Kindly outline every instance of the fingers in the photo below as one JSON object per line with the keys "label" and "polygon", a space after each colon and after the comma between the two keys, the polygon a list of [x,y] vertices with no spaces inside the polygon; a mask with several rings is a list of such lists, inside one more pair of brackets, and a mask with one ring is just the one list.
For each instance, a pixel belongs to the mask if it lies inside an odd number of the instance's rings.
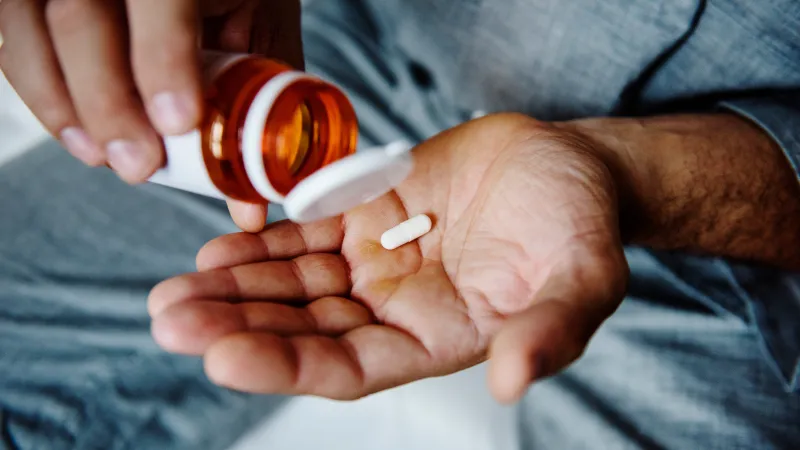
{"label": "fingers", "polygon": [[227,202],[230,214],[236,225],[245,232],[255,233],[263,230],[266,223],[267,213],[267,205],[258,205],[230,199]]}
{"label": "fingers", "polygon": [[216,26],[211,30],[214,34],[208,38],[214,47],[233,52],[247,52],[250,50],[251,36],[254,21],[259,19],[256,13],[256,9],[260,0],[245,0],[232,11],[221,21],[217,21]]}
{"label": "fingers", "polygon": [[362,306],[352,301],[339,297],[323,297],[302,308],[273,303],[247,303],[236,305],[215,301],[199,301],[178,305],[167,309],[153,320],[152,333],[157,343],[170,352],[194,355],[202,355],[214,342],[228,335],[249,331],[256,332],[260,331],[274,333],[279,335],[312,334],[335,336],[370,323],[371,319],[369,312]]}
{"label": "fingers", "polygon": [[254,22],[252,26],[251,51],[279,59],[296,68],[302,69],[304,65],[301,25],[301,5],[299,0],[285,0],[281,1],[265,0],[258,0],[256,12],[252,15]]}
{"label": "fingers", "polygon": [[283,221],[272,224],[265,230],[258,234],[241,233],[226,235],[211,241],[200,250],[197,257],[197,270],[204,271],[263,261],[285,259],[313,253],[336,252],[341,248],[344,233],[339,217],[310,224],[300,225],[287,221]]}
{"label": "fingers", "polygon": [[145,114],[135,86],[128,57],[124,5],[118,1],[97,0],[65,1],[49,1],[46,5],[46,17],[67,85],[79,117],[94,141],[105,148],[108,162],[127,182],[140,182],[146,180],[162,163],[163,157],[160,138],[151,127]]}
{"label": "fingers", "polygon": [[283,337],[267,333],[241,333],[228,336],[214,343],[206,352],[204,358],[206,372],[211,380],[222,386],[247,392],[321,396],[336,399],[353,399],[431,375],[432,361],[426,349],[410,335],[387,326],[368,325],[356,329],[338,338],[319,336],[303,336]]}
{"label": "fingers", "polygon": [[200,119],[202,89],[197,48],[199,40],[199,16],[196,0],[127,0],[133,65],[136,83],[152,123],[162,135],[175,135],[185,133],[196,127]]}
{"label": "fingers", "polygon": [[[124,0],[53,0],[49,1],[6,1],[0,8],[0,25],[6,34],[18,37],[0,53],[0,61],[12,84],[49,131],[58,136],[73,155],[90,165],[99,165],[106,162],[128,182],[142,182],[164,163],[161,138],[151,124],[151,119],[161,133],[168,135],[189,131],[199,123],[201,94],[198,54],[198,12],[195,0],[178,0],[166,2],[155,0],[129,1],[127,15]],[[129,43],[133,53],[129,57]]]}
{"label": "fingers", "polygon": [[0,3],[0,29],[5,35],[5,41],[0,50],[0,67],[11,84],[33,113],[50,133],[61,138],[62,142],[71,154],[88,165],[96,166],[105,163],[104,151],[82,128],[67,87],[64,81],[57,57],[51,43],[40,1],[7,1]]}
{"label": "fingers", "polygon": [[153,317],[174,304],[201,299],[215,299],[238,302],[259,300],[264,301],[314,300],[326,296],[341,296],[349,293],[349,276],[345,261],[341,256],[328,254],[313,254],[301,256],[291,261],[274,261],[244,265],[202,273],[191,273],[167,280],[158,285],[152,290],[148,299],[148,310]]}
{"label": "fingers", "polygon": [[490,389],[497,400],[504,403],[510,403],[518,400],[533,381],[552,375],[568,366],[582,354],[590,338],[605,319],[612,314],[623,298],[627,271],[620,248],[618,254],[605,259],[585,258],[586,266],[558,272],[547,281],[530,308],[510,318],[491,342],[489,354],[490,358],[488,381]]}

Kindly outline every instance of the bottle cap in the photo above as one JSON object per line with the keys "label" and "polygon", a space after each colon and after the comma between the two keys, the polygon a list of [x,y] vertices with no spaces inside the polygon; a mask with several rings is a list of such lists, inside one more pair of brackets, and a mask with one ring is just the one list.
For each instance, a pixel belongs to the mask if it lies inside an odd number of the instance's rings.
{"label": "bottle cap", "polygon": [[392,190],[409,176],[413,168],[413,160],[411,152],[412,145],[406,142],[397,142],[384,147],[373,149],[366,149],[321,168],[294,187],[287,195],[283,204],[287,217],[297,223],[307,223],[339,215],[362,204],[369,202]]}

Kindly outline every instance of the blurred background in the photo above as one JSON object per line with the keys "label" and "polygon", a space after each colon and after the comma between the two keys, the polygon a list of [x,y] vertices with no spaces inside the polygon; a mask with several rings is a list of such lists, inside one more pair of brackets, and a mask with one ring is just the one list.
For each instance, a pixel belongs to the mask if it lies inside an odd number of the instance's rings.
{"label": "blurred background", "polygon": [[[345,403],[313,398],[299,398],[289,402],[280,412],[266,419],[262,424],[229,450],[401,450],[424,449],[449,450],[508,450],[520,448],[516,438],[516,420],[514,408],[501,407],[490,398],[485,382],[485,366],[479,366],[449,377],[427,380],[372,396],[357,402]],[[39,142],[50,138],[12,89],[0,71],[0,165],[36,146]]]}
{"label": "blurred background", "polygon": [[11,88],[0,70],[0,164],[33,146],[38,142],[47,138],[47,134],[36,119],[28,110]]}

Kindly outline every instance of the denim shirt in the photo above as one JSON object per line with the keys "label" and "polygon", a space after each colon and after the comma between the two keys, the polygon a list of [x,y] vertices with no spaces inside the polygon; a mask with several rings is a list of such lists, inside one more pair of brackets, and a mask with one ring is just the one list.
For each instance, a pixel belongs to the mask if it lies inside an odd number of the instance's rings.
{"label": "denim shirt", "polygon": [[[545,120],[614,115],[636,115],[725,109],[743,115],[762,127],[782,148],[795,171],[800,171],[800,1],[784,0],[362,0],[378,25],[376,33],[384,49],[400,54],[429,71],[430,95],[437,108],[451,109],[465,116],[473,110],[522,112]],[[729,288],[724,295],[708,295],[715,305],[741,316],[759,332],[765,354],[788,389],[797,392],[800,372],[800,274],[715,259],[706,260],[698,269],[689,258],[662,257],[662,265],[702,291],[709,291],[708,279],[725,279]]]}

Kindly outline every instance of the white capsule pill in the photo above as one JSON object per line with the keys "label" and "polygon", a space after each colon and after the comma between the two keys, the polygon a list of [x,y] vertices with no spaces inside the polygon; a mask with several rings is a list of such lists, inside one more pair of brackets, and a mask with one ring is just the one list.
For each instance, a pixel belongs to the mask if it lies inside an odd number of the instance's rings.
{"label": "white capsule pill", "polygon": [[392,250],[415,240],[421,237],[430,231],[432,227],[432,222],[429,216],[424,214],[420,214],[394,227],[383,233],[381,237],[381,245],[388,250]]}
{"label": "white capsule pill", "polygon": [[475,110],[477,111],[473,111],[471,115],[471,119],[474,120],[482,118],[488,115],[487,111],[481,110]]}

